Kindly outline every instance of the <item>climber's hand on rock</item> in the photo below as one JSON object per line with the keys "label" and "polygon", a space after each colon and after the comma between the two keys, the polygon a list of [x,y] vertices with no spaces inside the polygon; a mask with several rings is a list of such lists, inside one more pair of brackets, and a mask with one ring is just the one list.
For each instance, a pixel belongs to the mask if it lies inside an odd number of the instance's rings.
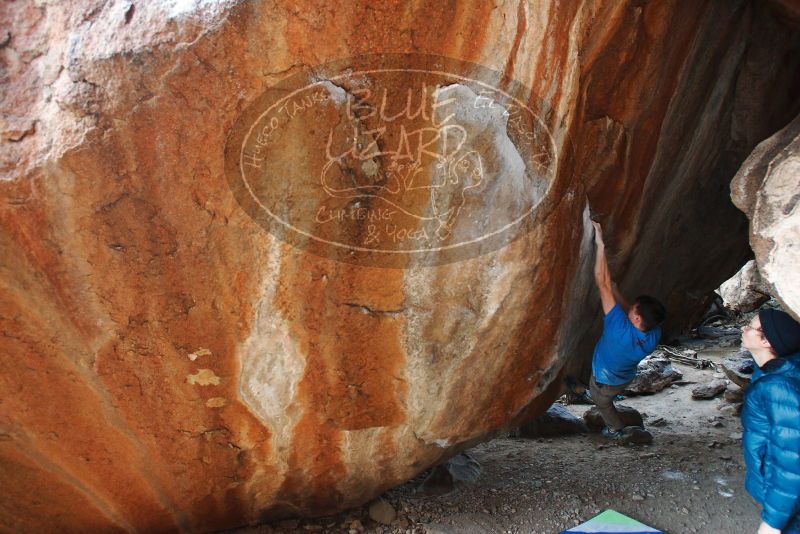
{"label": "climber's hand on rock", "polygon": [[595,242],[597,246],[604,246],[602,230],[600,223],[595,221],[591,221],[595,231]]}

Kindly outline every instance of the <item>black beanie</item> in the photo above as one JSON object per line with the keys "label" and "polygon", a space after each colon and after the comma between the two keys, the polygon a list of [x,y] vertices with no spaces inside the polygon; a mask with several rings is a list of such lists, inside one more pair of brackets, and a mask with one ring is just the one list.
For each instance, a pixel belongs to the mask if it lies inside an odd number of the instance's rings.
{"label": "black beanie", "polygon": [[796,321],[788,314],[782,311],[766,308],[759,311],[759,316],[763,333],[775,352],[779,356],[786,356],[800,351],[800,324]]}

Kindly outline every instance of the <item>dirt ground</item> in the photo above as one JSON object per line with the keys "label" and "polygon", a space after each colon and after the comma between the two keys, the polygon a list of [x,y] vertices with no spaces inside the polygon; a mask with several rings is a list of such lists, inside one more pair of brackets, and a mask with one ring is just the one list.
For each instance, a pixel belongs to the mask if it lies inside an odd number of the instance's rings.
{"label": "dirt ground", "polygon": [[[728,534],[757,532],[759,509],[744,489],[744,466],[741,449],[741,424],[723,399],[692,400],[691,389],[716,377],[713,369],[699,370],[686,365],[672,364],[685,375],[683,382],[653,395],[627,398],[619,403],[630,406],[645,414],[645,424],[655,440],[648,446],[617,446],[596,433],[535,440],[503,438],[479,445],[467,452],[483,466],[477,482],[458,485],[453,492],[438,497],[422,496],[415,492],[421,477],[389,491],[383,497],[397,510],[397,518],[390,526],[378,524],[369,517],[367,506],[331,517],[308,520],[294,520],[236,530],[236,534],[252,534],[305,532],[469,534],[476,533],[552,534],[584,521],[609,507],[671,534],[686,533]],[[717,362],[737,352],[739,343],[728,338],[721,341],[686,341],[704,358]],[[588,409],[588,405],[570,405],[566,407],[579,417]],[[664,426],[648,425],[653,421]]]}

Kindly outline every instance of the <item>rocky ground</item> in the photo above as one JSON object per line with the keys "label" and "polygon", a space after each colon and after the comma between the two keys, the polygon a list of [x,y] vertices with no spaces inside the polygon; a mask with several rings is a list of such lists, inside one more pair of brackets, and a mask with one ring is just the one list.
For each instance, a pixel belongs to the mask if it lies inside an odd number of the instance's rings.
{"label": "rocky ground", "polygon": [[[424,475],[386,493],[380,506],[366,506],[331,517],[308,520],[290,520],[232,531],[239,534],[294,533],[314,532],[467,534],[472,533],[556,533],[586,520],[609,507],[669,533],[741,533],[756,532],[759,510],[744,489],[744,466],[741,451],[741,426],[734,405],[719,396],[709,400],[693,400],[692,389],[723,377],[715,368],[697,369],[689,365],[674,363],[674,368],[683,373],[683,379],[656,394],[628,397],[620,403],[639,410],[655,439],[650,446],[619,446],[594,433],[534,439],[504,438],[482,444],[467,452],[482,465],[481,475],[472,483],[458,483],[452,492],[434,497],[417,491]],[[694,350],[699,358],[718,364],[738,351],[738,337],[731,328],[747,321],[747,316],[733,323],[703,330],[707,339],[682,339],[676,351]],[[590,406],[572,403],[566,408],[580,417]]]}

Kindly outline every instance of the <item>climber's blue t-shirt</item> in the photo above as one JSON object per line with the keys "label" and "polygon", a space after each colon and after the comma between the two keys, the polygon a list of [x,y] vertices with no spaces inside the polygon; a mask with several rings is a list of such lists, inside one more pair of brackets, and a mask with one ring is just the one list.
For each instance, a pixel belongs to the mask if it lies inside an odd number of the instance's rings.
{"label": "climber's blue t-shirt", "polygon": [[661,336],[661,328],[657,327],[647,332],[642,332],[633,325],[618,303],[604,317],[603,333],[594,350],[592,364],[593,373],[598,383],[610,385],[621,385],[627,383],[635,378],[638,363],[655,349]]}

